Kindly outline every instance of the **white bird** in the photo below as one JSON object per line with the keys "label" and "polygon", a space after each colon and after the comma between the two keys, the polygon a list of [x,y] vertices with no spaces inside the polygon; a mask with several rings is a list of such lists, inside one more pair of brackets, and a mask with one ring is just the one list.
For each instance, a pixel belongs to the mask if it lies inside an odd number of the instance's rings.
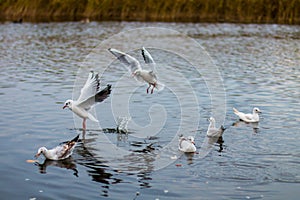
{"label": "white bird", "polygon": [[209,120],[210,123],[208,127],[207,134],[208,137],[221,137],[225,129],[223,125],[222,124],[220,128],[216,128],[215,125],[215,119],[212,117],[210,117]]}
{"label": "white bird", "polygon": [[70,99],[65,102],[63,108],[68,108],[72,111],[78,116],[82,118],[83,118],[83,128],[85,131],[86,127],[86,119],[89,119],[95,122],[99,122],[98,121],[89,111],[96,103],[101,102],[106,99],[109,95],[111,91],[111,85],[108,84],[103,90],[99,91],[100,82],[99,77],[99,75],[94,73],[95,72],[91,71],[87,80],[84,86],[81,90],[81,93],[79,97],[76,101]]}
{"label": "white bird", "polygon": [[246,114],[238,111],[237,109],[233,108],[234,113],[240,118],[240,120],[247,122],[259,122],[259,113],[260,113],[262,112],[258,109],[260,108],[255,107],[254,109],[253,107],[253,113],[251,114]]}
{"label": "white bird", "polygon": [[189,136],[186,138],[182,136],[179,139],[179,150],[183,152],[188,153],[196,152],[196,148],[194,140],[194,137],[193,136]]}
{"label": "white bird", "polygon": [[60,144],[56,147],[48,150],[46,147],[41,147],[39,148],[37,154],[34,156],[37,158],[42,154],[44,155],[46,159],[53,160],[62,160],[68,158],[72,153],[79,138],[79,133],[75,138],[70,141],[67,141]]}
{"label": "white bird", "polygon": [[152,94],[155,87],[158,90],[162,90],[164,87],[164,85],[158,81],[158,79],[155,73],[154,74],[154,69],[156,65],[152,57],[148,51],[143,47],[141,51],[144,59],[145,63],[151,65],[152,69],[151,71],[142,69],[140,64],[138,60],[131,56],[125,53],[115,49],[111,48],[108,49],[111,53],[119,59],[121,63],[125,65],[127,67],[129,67],[132,74],[138,81],[148,83],[149,87],[147,89],[147,93],[149,93],[149,90],[152,85],[151,94]]}

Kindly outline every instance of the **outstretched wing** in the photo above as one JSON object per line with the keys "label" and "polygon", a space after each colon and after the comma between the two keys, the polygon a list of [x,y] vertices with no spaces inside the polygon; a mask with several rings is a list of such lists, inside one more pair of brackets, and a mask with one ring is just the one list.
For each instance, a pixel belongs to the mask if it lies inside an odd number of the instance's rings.
{"label": "outstretched wing", "polygon": [[152,71],[155,71],[156,64],[150,53],[147,51],[145,47],[141,47],[143,48],[141,49],[143,58],[146,64],[150,66]]}
{"label": "outstretched wing", "polygon": [[100,102],[101,102],[107,98],[111,92],[111,85],[108,84],[106,87],[96,94],[91,96],[88,98],[79,103],[78,106],[85,109],[86,110],[88,110],[97,103]]}
{"label": "outstretched wing", "polygon": [[100,81],[99,76],[98,74],[91,71],[89,74],[88,78],[84,86],[81,90],[81,92],[79,97],[77,101],[80,102],[85,100],[90,97],[95,95],[99,89],[100,85]]}
{"label": "outstretched wing", "polygon": [[153,63],[155,63],[151,55],[145,48],[146,47],[142,47],[142,51],[141,49],[143,57],[146,64]]}
{"label": "outstretched wing", "polygon": [[107,49],[115,56],[120,60],[120,62],[130,69],[130,70],[133,74],[136,70],[141,70],[141,68],[140,64],[137,59],[136,59],[133,57],[125,53],[115,49],[111,48]]}
{"label": "outstretched wing", "polygon": [[147,51],[145,47],[142,47],[142,55],[144,59],[145,63],[151,67],[151,71],[149,71],[149,74],[152,76],[156,83],[155,88],[159,91],[163,90],[165,86],[164,85],[164,84],[158,81],[158,78],[156,74],[157,74],[156,68],[156,64],[150,53]]}

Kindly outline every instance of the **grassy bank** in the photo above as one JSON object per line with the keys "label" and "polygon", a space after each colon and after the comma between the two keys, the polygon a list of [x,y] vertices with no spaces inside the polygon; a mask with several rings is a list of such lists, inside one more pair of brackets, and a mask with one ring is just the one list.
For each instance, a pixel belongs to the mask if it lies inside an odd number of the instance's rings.
{"label": "grassy bank", "polygon": [[90,20],[105,21],[123,20],[124,21],[164,21],[187,22],[223,22],[246,23],[267,23],[290,24],[300,24],[300,0],[0,0],[0,21],[10,21],[22,19],[26,21],[42,22],[47,21],[77,21],[88,17]]}

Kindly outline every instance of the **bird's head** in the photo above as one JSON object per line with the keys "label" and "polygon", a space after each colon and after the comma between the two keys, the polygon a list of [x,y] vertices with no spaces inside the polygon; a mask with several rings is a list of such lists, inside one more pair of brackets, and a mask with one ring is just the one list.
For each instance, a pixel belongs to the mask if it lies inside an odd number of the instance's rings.
{"label": "bird's head", "polygon": [[37,158],[41,155],[39,154],[44,154],[44,153],[47,149],[44,147],[40,147],[38,150],[37,155],[36,153],[35,158]]}
{"label": "bird's head", "polygon": [[136,70],[132,73],[132,76],[139,76],[141,73],[142,72],[138,69]]}
{"label": "bird's head", "polygon": [[261,113],[260,109],[256,107],[254,108],[253,109],[253,113]]}
{"label": "bird's head", "polygon": [[192,136],[188,136],[187,139],[188,140],[192,143],[195,144],[194,139],[194,137]]}
{"label": "bird's head", "polygon": [[73,100],[67,100],[64,104],[63,109],[67,108],[71,109],[72,107]]}
{"label": "bird's head", "polygon": [[214,123],[215,123],[215,121],[214,117],[210,117],[208,120],[209,122]]}

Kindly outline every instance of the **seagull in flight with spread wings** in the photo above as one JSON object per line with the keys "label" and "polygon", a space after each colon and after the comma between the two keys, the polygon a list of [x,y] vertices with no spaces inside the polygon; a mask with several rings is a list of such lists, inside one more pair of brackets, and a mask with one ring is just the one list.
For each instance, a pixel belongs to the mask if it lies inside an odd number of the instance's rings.
{"label": "seagull in flight with spread wings", "polygon": [[111,92],[111,85],[108,84],[105,88],[100,91],[99,92],[100,82],[99,76],[98,74],[91,71],[85,84],[81,91],[79,98],[76,100],[70,100],[70,99],[65,102],[63,108],[68,108],[81,118],[83,118],[83,128],[85,131],[86,127],[86,119],[89,119],[95,122],[99,122],[98,121],[89,111],[95,104],[103,101],[108,97]]}
{"label": "seagull in flight with spread wings", "polygon": [[111,48],[108,49],[111,53],[119,59],[122,64],[129,68],[134,78],[135,77],[137,81],[149,83],[148,84],[147,93],[149,93],[149,90],[152,85],[151,93],[152,95],[154,88],[155,88],[160,91],[164,88],[163,84],[159,82],[157,76],[154,71],[156,64],[153,59],[150,53],[143,47],[141,51],[145,62],[148,66],[149,64],[152,69],[153,70],[148,70],[142,69],[142,68],[138,60],[131,56],[125,53],[115,49]]}

